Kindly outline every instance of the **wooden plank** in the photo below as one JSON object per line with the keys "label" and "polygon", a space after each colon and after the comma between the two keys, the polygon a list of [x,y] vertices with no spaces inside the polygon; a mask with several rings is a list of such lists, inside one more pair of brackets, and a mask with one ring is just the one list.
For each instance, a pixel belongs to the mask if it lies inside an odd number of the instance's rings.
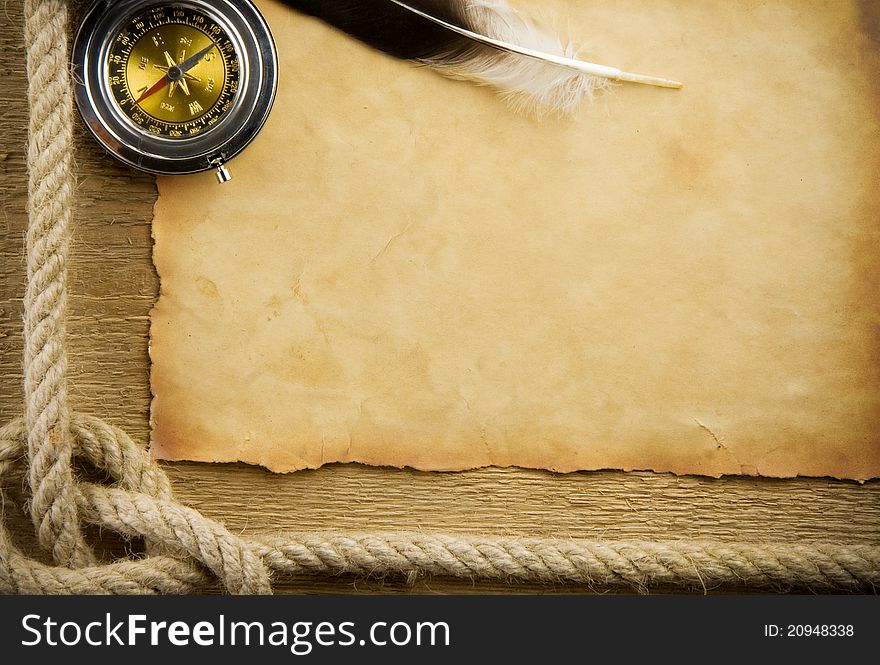
{"label": "wooden plank", "polygon": [[[290,475],[274,475],[250,466],[180,463],[165,465],[179,499],[247,535],[289,530],[346,529],[396,529],[604,539],[676,539],[861,543],[880,543],[880,481],[860,484],[822,479],[777,480],[741,477],[718,479],[650,473],[595,472],[563,475],[518,469],[488,469],[463,473],[430,473],[342,464]],[[150,218],[156,193],[153,179],[121,167],[103,153],[80,129],[77,134],[77,162],[80,174],[71,267],[70,376],[73,407],[124,427],[139,443],[148,438],[148,316],[159,286],[151,261]],[[26,195],[25,150],[27,121],[21,0],[11,0],[0,14],[0,281],[0,423],[20,414],[21,346],[20,303],[24,288],[23,257]],[[576,592],[593,590],[577,586],[488,583],[445,579],[417,580],[412,587],[400,580],[360,580],[346,577],[323,580],[308,578],[286,581],[279,591],[300,592]],[[35,543],[25,516],[11,504],[21,497],[14,483],[6,483],[10,500],[6,510],[22,546],[34,551]],[[104,544],[116,552],[119,544],[104,534]],[[77,14],[85,3],[72,3]]]}

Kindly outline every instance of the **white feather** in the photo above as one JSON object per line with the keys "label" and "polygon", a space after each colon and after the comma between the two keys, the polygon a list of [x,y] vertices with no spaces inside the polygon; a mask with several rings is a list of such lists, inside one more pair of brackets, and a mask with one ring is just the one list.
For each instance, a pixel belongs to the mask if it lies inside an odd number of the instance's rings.
{"label": "white feather", "polygon": [[[595,91],[610,86],[608,79],[579,72],[546,62],[503,51],[487,46],[476,45],[465,58],[452,56],[428,59],[425,64],[435,67],[448,76],[494,87],[518,110],[540,116],[549,113],[569,114],[585,99],[589,99]],[[563,43],[558,36],[546,32],[521,15],[504,0],[462,0],[463,8],[475,31],[499,40],[545,53],[571,58],[577,57],[571,42]]]}

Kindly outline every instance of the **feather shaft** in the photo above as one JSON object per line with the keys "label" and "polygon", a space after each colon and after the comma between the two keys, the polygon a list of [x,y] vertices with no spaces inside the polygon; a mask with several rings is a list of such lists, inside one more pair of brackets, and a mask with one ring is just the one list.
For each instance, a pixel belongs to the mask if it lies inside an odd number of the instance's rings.
{"label": "feather shaft", "polygon": [[586,74],[614,80],[636,83],[668,88],[683,88],[683,83],[660,77],[628,72],[617,68],[550,53],[547,53],[499,40],[487,35],[483,35],[436,17],[402,0],[389,0],[393,3],[417,15],[460,35],[479,43],[510,53],[560,66]]}
{"label": "feather shaft", "polygon": [[568,114],[573,112],[582,100],[608,85],[609,80],[627,81],[674,88],[682,86],[677,81],[623,71],[619,69],[577,59],[574,46],[557,35],[540,28],[508,4],[507,0],[281,0],[292,8],[321,20],[370,46],[394,57],[411,60],[430,67],[445,76],[495,88],[514,109],[538,117],[551,113]]}

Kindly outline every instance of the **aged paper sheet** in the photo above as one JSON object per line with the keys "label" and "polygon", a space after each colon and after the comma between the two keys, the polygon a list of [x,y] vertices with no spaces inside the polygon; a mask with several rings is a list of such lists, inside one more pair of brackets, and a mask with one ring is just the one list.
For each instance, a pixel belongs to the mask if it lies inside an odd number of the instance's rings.
{"label": "aged paper sheet", "polygon": [[684,91],[619,85],[568,120],[517,117],[491,92],[388,58],[274,1],[258,2],[276,35],[282,67],[279,97],[267,127],[248,151],[232,163],[233,181],[220,187],[212,174],[161,179],[154,229],[161,294],[152,321],[153,453],[157,458],[249,462],[284,472],[339,461],[443,470],[503,464],[559,470],[618,468],[706,474],[821,475],[861,479],[880,475],[880,191],[880,12],[873,1],[773,0],[585,3],[572,0],[531,0],[529,8],[561,19],[567,32],[585,42],[585,59],[685,81]]}

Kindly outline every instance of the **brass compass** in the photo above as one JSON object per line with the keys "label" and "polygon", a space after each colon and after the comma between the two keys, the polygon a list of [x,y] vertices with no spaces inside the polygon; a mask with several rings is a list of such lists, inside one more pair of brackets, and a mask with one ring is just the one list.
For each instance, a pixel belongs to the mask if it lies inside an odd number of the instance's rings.
{"label": "brass compass", "polygon": [[159,174],[185,174],[216,168],[221,183],[230,177],[225,164],[248,145],[260,130],[271,109],[277,85],[277,59],[271,34],[263,18],[249,0],[186,0],[163,2],[152,0],[99,0],[88,11],[74,43],[73,62],[77,105],[90,131],[110,153],[135,168]]}

